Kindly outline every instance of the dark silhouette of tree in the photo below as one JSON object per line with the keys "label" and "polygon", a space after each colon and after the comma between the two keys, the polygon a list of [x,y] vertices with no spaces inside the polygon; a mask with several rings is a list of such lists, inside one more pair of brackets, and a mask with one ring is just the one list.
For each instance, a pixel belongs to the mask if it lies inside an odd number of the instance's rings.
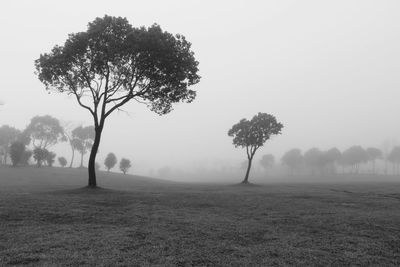
{"label": "dark silhouette of tree", "polygon": [[58,157],[58,161],[60,165],[60,166],[64,168],[67,164],[67,161],[65,157]]}
{"label": "dark silhouette of tree", "polygon": [[271,154],[265,154],[267,155],[263,155],[259,162],[260,162],[260,164],[264,169],[265,170],[266,170],[274,165],[275,159],[273,155]]}
{"label": "dark silhouette of tree", "polygon": [[117,161],[117,159],[114,153],[109,153],[106,158],[104,162],[104,166],[105,165],[108,172],[116,165]]}
{"label": "dark silhouette of tree", "polygon": [[57,119],[49,115],[43,116],[36,116],[32,118],[30,123],[27,127],[24,132],[25,135],[29,136],[33,146],[36,148],[46,149],[49,147],[54,145],[60,141],[66,141],[63,128],[60,123]]}
{"label": "dark silhouette of tree", "polygon": [[106,119],[116,110],[121,109],[123,105],[132,100],[146,104],[151,110],[161,115],[168,113],[172,110],[172,104],[179,102],[192,102],[196,96],[196,92],[187,88],[199,82],[198,64],[191,49],[191,44],[181,35],[173,35],[164,31],[156,24],[148,28],[143,27],[133,28],[125,18],[106,16],[102,18],[96,18],[93,22],[89,23],[87,31],[71,34],[63,46],[55,46],[50,53],[43,54],[35,62],[38,77],[45,85],[47,89],[52,89],[74,95],[80,106],[89,111],[94,120],[95,136],[89,159],[88,170],[89,177],[88,187],[96,187],[95,160]]}
{"label": "dark silhouette of tree", "polygon": [[126,174],[126,173],[129,169],[131,167],[131,163],[129,159],[122,158],[120,161],[120,165],[119,166],[121,171],[125,174]]}
{"label": "dark silhouette of tree", "polygon": [[343,163],[351,167],[351,172],[354,173],[359,173],[359,165],[368,161],[368,155],[366,151],[360,146],[352,146],[343,152],[342,157]]}
{"label": "dark silhouette of tree", "polygon": [[12,164],[14,167],[21,163],[25,150],[25,144],[21,142],[15,141],[17,142],[13,142],[10,146],[10,155],[12,163]]}
{"label": "dark silhouette of tree", "polygon": [[329,167],[332,174],[336,174],[336,165],[340,163],[339,162],[342,156],[342,154],[339,149],[338,149],[335,147],[324,152],[325,156],[326,163]]}
{"label": "dark silhouette of tree", "polygon": [[95,135],[94,127],[92,126],[83,127],[81,126],[77,126],[72,132],[72,144],[75,149],[80,152],[81,156],[81,160],[80,167],[83,167],[83,158],[87,151],[92,147]]}
{"label": "dark silhouette of tree", "polygon": [[37,167],[41,167],[43,161],[46,161],[49,151],[47,149],[39,148],[41,147],[36,147],[33,151],[33,156],[37,163]]}
{"label": "dark silhouette of tree", "polygon": [[30,150],[25,150],[22,156],[21,163],[22,165],[27,166],[29,165],[29,161],[33,154],[34,153]]}
{"label": "dark silhouette of tree", "polygon": [[291,175],[293,175],[295,170],[297,169],[298,171],[299,167],[303,164],[303,156],[300,149],[295,148],[288,151],[283,155],[281,160],[283,164],[288,166],[290,170]]}
{"label": "dark silhouette of tree", "polygon": [[400,165],[400,148],[399,146],[395,146],[390,152],[387,157],[388,161],[392,163],[393,169],[393,175],[399,175],[400,173],[399,167]]}
{"label": "dark silhouette of tree", "polygon": [[18,138],[21,133],[19,130],[13,127],[6,125],[4,125],[0,127],[0,148],[2,152],[3,158],[3,164],[7,164],[7,161],[8,153],[11,143],[12,143],[18,140]]}
{"label": "dark silhouette of tree", "polygon": [[375,174],[376,170],[376,160],[382,158],[383,154],[381,150],[377,148],[373,147],[370,147],[366,149],[366,151],[368,155],[368,160],[371,161],[372,165],[372,173]]}
{"label": "dark silhouette of tree", "polygon": [[265,113],[259,113],[250,120],[243,119],[238,123],[232,126],[232,128],[228,131],[228,135],[233,138],[233,143],[235,147],[239,147],[246,148],[247,157],[248,161],[248,165],[246,173],[243,182],[244,184],[248,183],[248,179],[252,163],[253,158],[257,150],[264,145],[265,142],[270,139],[271,136],[280,134],[283,127],[281,123],[277,122],[276,118],[272,115]]}
{"label": "dark silhouette of tree", "polygon": [[54,152],[48,151],[47,152],[45,160],[48,166],[51,167],[52,167],[52,166],[55,161],[56,154]]}

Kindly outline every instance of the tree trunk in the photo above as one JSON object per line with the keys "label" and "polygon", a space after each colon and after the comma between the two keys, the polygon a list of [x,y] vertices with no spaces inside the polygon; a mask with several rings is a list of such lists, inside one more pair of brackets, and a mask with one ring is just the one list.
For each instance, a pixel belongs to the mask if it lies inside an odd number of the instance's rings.
{"label": "tree trunk", "polygon": [[97,126],[99,127],[95,127],[95,137],[91,151],[89,159],[88,168],[88,173],[89,177],[88,182],[88,187],[94,188],[97,187],[96,175],[95,170],[95,162],[100,142],[102,130],[102,126]]}
{"label": "tree trunk", "polygon": [[243,181],[242,182],[243,184],[247,184],[248,183],[248,179],[252,163],[252,157],[248,158],[248,165],[245,177]]}
{"label": "tree trunk", "polygon": [[[83,165],[83,155],[85,154],[81,153],[81,162],[80,166],[82,169]],[[97,153],[97,152],[96,151],[96,153]]]}
{"label": "tree trunk", "polygon": [[72,166],[74,158],[74,153],[75,149],[73,147],[71,143],[72,155],[72,156],[69,168],[72,168]]}

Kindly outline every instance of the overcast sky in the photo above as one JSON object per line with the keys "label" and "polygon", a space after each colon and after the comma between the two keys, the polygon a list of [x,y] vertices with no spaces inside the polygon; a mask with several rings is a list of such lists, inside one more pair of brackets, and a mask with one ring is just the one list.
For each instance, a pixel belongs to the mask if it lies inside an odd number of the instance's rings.
{"label": "overcast sky", "polygon": [[[202,77],[200,83],[193,87],[199,94],[192,104],[178,104],[170,114],[160,117],[135,101],[124,107],[126,113],[114,113],[106,123],[98,158],[101,163],[108,152],[113,151],[120,157],[130,158],[138,172],[167,165],[192,167],[195,161],[229,160],[238,161],[245,158],[245,151],[234,148],[227,132],[232,125],[243,118],[250,118],[258,112],[272,113],[284,126],[282,134],[270,140],[258,154],[272,153],[279,157],[289,148],[296,147],[304,150],[313,147],[325,149],[335,146],[342,150],[351,145],[374,146],[381,147],[384,140],[396,140],[400,133],[400,1],[369,0],[301,1],[191,1],[187,0],[175,1],[93,1],[15,0],[2,3],[0,19],[1,34],[0,51],[0,99],[6,104],[0,107],[0,124],[7,124],[23,129],[34,115],[49,114],[61,120],[87,125],[92,123],[90,113],[78,106],[74,98],[58,93],[48,94],[34,73],[34,60],[57,44],[63,44],[68,34],[86,30],[87,24],[95,18],[107,15],[126,17],[134,27],[156,23],[169,32],[183,34],[192,44]],[[56,148],[59,155],[69,156],[68,146]]]}

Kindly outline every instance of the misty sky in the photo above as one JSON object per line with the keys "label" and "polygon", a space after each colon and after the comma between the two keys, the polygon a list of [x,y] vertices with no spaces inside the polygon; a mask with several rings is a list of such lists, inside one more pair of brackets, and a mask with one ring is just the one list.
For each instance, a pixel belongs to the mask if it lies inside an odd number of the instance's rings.
{"label": "misty sky", "polygon": [[[22,130],[34,115],[49,114],[61,120],[86,125],[92,124],[91,115],[79,106],[73,97],[53,92],[49,95],[34,73],[34,60],[57,44],[63,44],[68,34],[86,30],[87,24],[95,18],[107,15],[126,17],[134,27],[159,23],[163,29],[173,33],[181,33],[190,41],[200,68],[201,82],[192,88],[199,93],[193,104],[178,104],[170,114],[161,117],[134,101],[123,107],[126,112],[114,113],[106,123],[98,158],[101,163],[108,152],[113,151],[120,157],[130,158],[133,162],[132,172],[169,165],[194,167],[194,161],[239,161],[245,158],[245,151],[234,148],[227,132],[232,125],[243,118],[250,118],[258,112],[272,113],[285,126],[281,136],[274,137],[258,152],[256,160],[266,153],[272,153],[279,157],[289,148],[298,147],[304,150],[314,146],[325,150],[335,145],[342,150],[351,145],[374,146],[381,147],[385,140],[395,140],[400,134],[400,12],[400,1],[375,0],[311,1],[135,1],[84,1],[16,0],[3,3],[0,17],[1,37],[0,50],[1,100],[6,104],[0,107],[1,116],[0,124],[9,124]],[[69,148],[64,145],[56,148],[59,157],[64,155],[69,159]]]}

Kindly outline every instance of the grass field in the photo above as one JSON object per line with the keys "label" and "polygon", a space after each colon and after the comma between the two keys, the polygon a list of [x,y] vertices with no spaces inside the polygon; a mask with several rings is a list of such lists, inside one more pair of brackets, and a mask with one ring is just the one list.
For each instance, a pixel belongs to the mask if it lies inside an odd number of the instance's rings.
{"label": "grass field", "polygon": [[0,265],[65,266],[89,265],[94,266],[266,266],[274,265],[329,266],[367,265],[400,266],[400,183],[388,183],[292,184],[271,184],[258,186],[212,185],[195,185],[170,182],[142,177],[100,173],[99,184],[108,189],[92,190],[80,188],[86,184],[86,170],[51,168],[18,168],[0,167]]}

